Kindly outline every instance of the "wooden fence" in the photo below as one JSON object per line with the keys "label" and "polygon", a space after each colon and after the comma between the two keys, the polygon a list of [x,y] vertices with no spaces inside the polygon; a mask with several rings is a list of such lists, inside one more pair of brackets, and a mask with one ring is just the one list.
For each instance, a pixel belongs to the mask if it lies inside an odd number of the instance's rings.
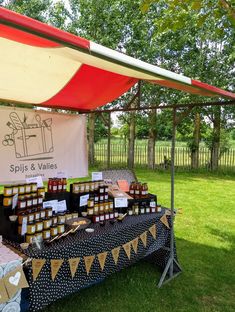
{"label": "wooden fence", "polygon": [[[125,167],[127,163],[127,152],[128,148],[126,144],[116,144],[111,144],[110,167],[114,166]],[[186,147],[176,147],[175,154],[175,166],[180,169],[187,170],[191,170],[191,156],[190,149]],[[224,170],[235,171],[235,149],[230,149],[222,154],[219,160],[219,169]],[[165,168],[164,156],[170,163],[171,153],[171,148],[162,146],[156,146],[155,151],[155,158],[156,168]],[[147,167],[148,162],[147,151],[147,144],[135,145],[135,166],[142,167]],[[107,163],[107,143],[95,143],[95,161],[105,167]],[[210,150],[204,147],[199,149],[199,169],[203,169],[210,170]]]}

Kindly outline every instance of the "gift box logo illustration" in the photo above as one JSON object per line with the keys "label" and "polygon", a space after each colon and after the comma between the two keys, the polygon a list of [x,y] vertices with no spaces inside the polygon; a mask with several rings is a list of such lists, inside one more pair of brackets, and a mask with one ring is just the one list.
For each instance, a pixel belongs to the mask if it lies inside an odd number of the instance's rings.
{"label": "gift box logo illustration", "polygon": [[16,112],[11,112],[9,115],[10,119],[11,120],[7,122],[7,126],[11,129],[11,133],[4,136],[2,143],[5,146],[14,146],[15,150],[15,154],[16,158],[20,158],[39,155],[46,154],[50,153],[54,151],[52,131],[52,118],[42,120],[40,115],[38,113],[35,117],[35,123],[29,124],[27,122],[27,117],[25,113],[22,121],[19,116]]}

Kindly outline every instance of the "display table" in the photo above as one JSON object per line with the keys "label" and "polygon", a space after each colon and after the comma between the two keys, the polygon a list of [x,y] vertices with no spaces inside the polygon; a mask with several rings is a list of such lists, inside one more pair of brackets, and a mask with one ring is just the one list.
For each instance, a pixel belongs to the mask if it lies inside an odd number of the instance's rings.
{"label": "display table", "polygon": [[[93,284],[101,281],[107,276],[133,264],[139,260],[146,257],[163,269],[168,259],[169,255],[170,230],[159,219],[166,213],[164,208],[161,213],[148,214],[139,216],[127,217],[121,222],[117,222],[112,225],[108,221],[104,227],[93,223],[90,227],[94,228],[94,233],[88,233],[83,230],[81,230],[76,233],[49,245],[40,250],[29,248],[26,251],[27,256],[34,259],[47,259],[40,273],[35,281],[33,281],[32,272],[32,266],[30,265],[27,272],[29,285],[29,297],[30,311],[35,311],[40,309],[62,297],[78,291]],[[51,275],[51,259],[62,259],[63,262],[53,282]],[[74,277],[72,278],[68,259],[81,257]],[[131,245],[129,259],[123,245],[137,238],[138,243],[136,252]],[[84,259],[87,256],[95,256],[88,275]],[[108,252],[102,272],[98,254]],[[113,257],[112,250],[120,246],[119,258],[116,265]],[[146,247],[140,237],[143,233],[146,233]],[[154,226],[156,230],[156,236],[152,235],[149,229]],[[170,217],[168,216],[168,220],[170,224]]]}

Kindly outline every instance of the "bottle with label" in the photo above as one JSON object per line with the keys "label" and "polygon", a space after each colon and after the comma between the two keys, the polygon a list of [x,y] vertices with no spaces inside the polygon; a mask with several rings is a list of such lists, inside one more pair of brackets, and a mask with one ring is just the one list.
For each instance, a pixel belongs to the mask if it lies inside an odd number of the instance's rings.
{"label": "bottle with label", "polygon": [[129,189],[129,192],[131,196],[134,196],[135,192],[135,183],[133,180],[133,183],[132,181]]}
{"label": "bottle with label", "polygon": [[57,193],[58,187],[57,183],[57,179],[54,178],[52,181],[52,193]]}
{"label": "bottle with label", "polygon": [[67,188],[67,179],[66,178],[62,178],[63,192],[66,192]]}
{"label": "bottle with label", "polygon": [[147,183],[143,183],[141,186],[140,194],[141,198],[146,198],[148,194],[148,188]]}
{"label": "bottle with label", "polygon": [[134,198],[140,198],[141,183],[139,182],[138,181],[135,185],[134,196]]}
{"label": "bottle with label", "polygon": [[52,178],[49,178],[48,183],[48,192],[51,193],[52,191]]}
{"label": "bottle with label", "polygon": [[63,184],[61,179],[57,179],[57,192],[63,192]]}

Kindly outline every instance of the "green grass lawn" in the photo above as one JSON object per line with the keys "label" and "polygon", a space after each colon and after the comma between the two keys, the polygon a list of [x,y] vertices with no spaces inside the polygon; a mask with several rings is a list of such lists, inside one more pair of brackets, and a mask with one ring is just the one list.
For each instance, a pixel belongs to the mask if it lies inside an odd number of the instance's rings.
{"label": "green grass lawn", "polygon": [[[176,207],[183,208],[183,214],[177,215],[175,230],[177,248],[179,260],[184,272],[171,282],[160,289],[156,287],[160,274],[156,267],[143,261],[133,266],[111,276],[102,283],[86,289],[58,301],[46,309],[47,312],[63,311],[98,312],[102,311],[123,312],[174,312],[204,312],[218,312],[235,311],[235,277],[234,273],[235,261],[235,221],[234,214],[235,192],[235,176],[224,175],[204,174],[176,173]],[[169,206],[170,200],[170,173],[162,173],[143,170],[136,170],[138,179],[149,183],[150,192],[157,194],[159,201],[162,205]]]}

